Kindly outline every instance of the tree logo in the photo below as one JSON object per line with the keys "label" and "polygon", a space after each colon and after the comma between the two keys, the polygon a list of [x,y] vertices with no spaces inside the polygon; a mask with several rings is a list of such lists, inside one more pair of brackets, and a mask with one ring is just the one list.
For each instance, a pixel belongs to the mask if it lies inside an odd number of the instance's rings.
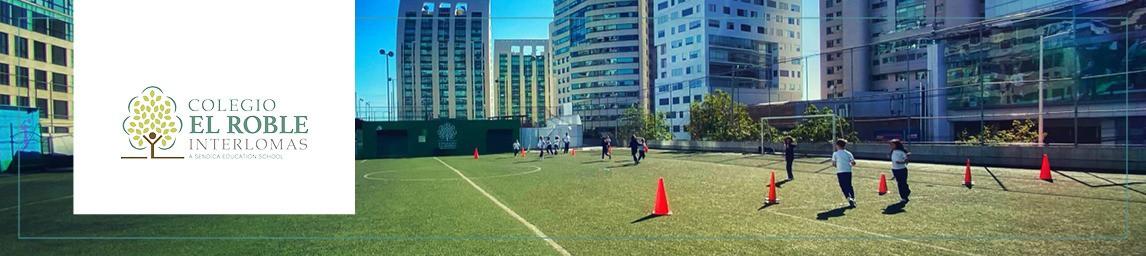
{"label": "tree logo", "polygon": [[455,126],[447,122],[439,125],[437,133],[439,138],[438,142],[439,146],[439,149],[456,149],[457,146],[456,141],[457,130],[456,130]]}
{"label": "tree logo", "polygon": [[156,148],[163,150],[168,150],[174,147],[179,132],[183,125],[182,119],[174,114],[177,110],[176,102],[165,94],[159,87],[150,86],[143,89],[140,94],[129,101],[128,108],[129,114],[122,122],[123,131],[128,137],[129,145],[136,150],[149,150],[148,156],[124,156],[123,159],[181,159],[184,157],[156,156]]}

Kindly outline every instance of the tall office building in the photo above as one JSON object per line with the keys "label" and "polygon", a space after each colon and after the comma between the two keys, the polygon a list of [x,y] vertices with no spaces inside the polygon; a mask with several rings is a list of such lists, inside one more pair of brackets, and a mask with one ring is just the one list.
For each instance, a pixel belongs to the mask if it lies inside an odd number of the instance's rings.
{"label": "tall office building", "polygon": [[73,33],[71,0],[44,0],[36,1],[0,0],[0,64],[0,105],[35,108],[40,112],[40,134],[46,138],[43,144],[45,152],[70,153],[70,143],[73,125],[73,88],[71,83],[73,76]]}
{"label": "tall office building", "polygon": [[914,90],[927,87],[928,73],[926,47],[930,42],[917,36],[981,20],[983,9],[983,1],[913,0],[881,0],[859,1],[825,0],[820,2],[821,22],[821,77],[822,83],[821,96],[825,99],[859,96],[875,93]]}
{"label": "tall office building", "polygon": [[524,117],[524,121],[537,125],[543,123],[546,118],[556,115],[556,109],[548,104],[552,101],[552,88],[547,81],[548,63],[548,40],[544,39],[536,40],[523,39],[519,40],[494,40],[494,62],[492,67],[494,71],[491,76],[488,111],[491,117],[504,117],[515,116]]}
{"label": "tall office building", "polygon": [[466,0],[457,2],[401,0],[398,12],[399,18],[397,31],[398,51],[397,107],[400,119],[407,120],[446,118],[467,119],[482,119],[487,116],[485,109],[486,71],[489,37],[489,0]]}
{"label": "tall office building", "polygon": [[646,111],[650,110],[649,103],[651,86],[655,69],[651,62],[653,50],[651,34],[653,23],[646,18],[652,16],[649,0],[554,0],[554,20],[550,26],[551,50],[551,78],[557,91],[557,104],[571,104],[572,113],[560,113],[580,115],[585,129],[605,132],[614,130],[623,111],[635,105]]}
{"label": "tall office building", "polygon": [[693,1],[664,0],[656,3],[655,41],[657,66],[655,108],[658,113],[666,113],[674,139],[690,139],[687,129],[691,102],[702,100],[703,96],[716,90],[727,92],[738,102],[750,105],[769,102],[798,100],[802,98],[801,78],[804,72],[800,60],[800,6],[797,0],[771,1],[721,1],[715,0]]}

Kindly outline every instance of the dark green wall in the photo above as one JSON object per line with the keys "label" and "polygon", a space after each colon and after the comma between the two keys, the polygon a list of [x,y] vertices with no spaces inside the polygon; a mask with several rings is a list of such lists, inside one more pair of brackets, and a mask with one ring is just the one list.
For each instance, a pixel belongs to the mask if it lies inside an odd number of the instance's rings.
{"label": "dark green wall", "polygon": [[[454,155],[472,155],[474,148],[478,149],[482,154],[511,152],[514,140],[519,137],[520,127],[520,122],[516,120],[443,120],[419,121],[360,122],[357,133],[361,135],[361,146],[356,150],[358,159]],[[439,137],[439,129],[450,125],[454,126],[453,144],[446,140],[449,136]],[[419,140],[419,136],[424,136],[424,141]]]}

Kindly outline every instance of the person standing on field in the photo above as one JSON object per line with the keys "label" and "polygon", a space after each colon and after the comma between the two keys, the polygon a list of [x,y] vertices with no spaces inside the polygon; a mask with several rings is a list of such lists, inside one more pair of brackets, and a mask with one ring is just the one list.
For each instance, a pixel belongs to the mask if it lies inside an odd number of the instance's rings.
{"label": "person standing on field", "polygon": [[834,142],[835,151],[832,156],[832,166],[837,168],[837,176],[839,185],[844,196],[848,202],[849,207],[856,208],[856,203],[854,193],[854,189],[852,185],[852,167],[856,165],[856,163],[853,155],[850,151],[846,150],[847,140],[843,139],[839,139]]}
{"label": "person standing on field", "polygon": [[521,149],[521,145],[519,141],[520,140],[515,140],[514,144],[513,142],[514,157],[517,157],[520,152],[519,152]]}
{"label": "person standing on field", "polygon": [[564,152],[565,154],[569,154],[569,150],[571,139],[570,135],[567,132],[566,135],[564,139]]}
{"label": "person standing on field", "polygon": [[793,164],[795,156],[795,152],[796,144],[792,137],[785,137],[783,140],[785,146],[784,153],[784,157],[786,164],[787,178],[788,182],[794,179],[793,172]]}
{"label": "person standing on field", "polygon": [[545,139],[543,137],[539,137],[538,148],[539,154],[539,158],[543,159],[546,152],[546,147],[547,147]]}
{"label": "person standing on field", "polygon": [[907,167],[909,154],[902,142],[898,139],[894,139],[889,142],[889,144],[892,150],[890,156],[892,163],[892,172],[897,185],[897,191],[901,198],[900,203],[908,203],[911,191],[907,181],[908,175],[908,171]]}
{"label": "person standing on field", "polygon": [[601,158],[602,160],[606,158],[607,155],[610,160],[611,160],[611,154],[609,153],[609,149],[611,141],[608,135],[603,136],[603,137],[601,145],[602,149]]}
{"label": "person standing on field", "polygon": [[643,160],[642,161],[645,159],[646,153],[648,150],[647,142],[646,139],[642,138],[639,138],[641,148],[640,149],[639,156],[639,160]]}
{"label": "person standing on field", "polygon": [[640,160],[637,152],[641,150],[641,146],[639,141],[635,135],[631,135],[631,137],[629,141],[629,147],[631,148],[631,152],[634,162],[634,164],[639,164]]}

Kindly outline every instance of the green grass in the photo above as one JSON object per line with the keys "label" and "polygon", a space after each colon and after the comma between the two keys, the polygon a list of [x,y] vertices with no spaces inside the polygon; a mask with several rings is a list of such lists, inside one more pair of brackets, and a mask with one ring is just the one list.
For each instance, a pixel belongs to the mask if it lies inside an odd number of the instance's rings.
{"label": "green grass", "polygon": [[[825,213],[839,213],[842,201],[833,170],[823,158],[798,158],[796,178],[779,189],[781,203],[761,209],[770,170],[783,180],[783,163],[779,157],[715,153],[653,152],[643,164],[633,167],[619,149],[613,161],[601,161],[595,151],[582,152],[575,158],[563,155],[538,161],[533,153],[526,160],[506,154],[483,156],[479,161],[466,156],[440,158],[574,255],[675,254],[926,254],[930,255],[1139,254],[1146,245],[1140,234],[1146,230],[1146,220],[1140,217],[1146,208],[1146,177],[1080,172],[1055,172],[1055,183],[1039,181],[1035,170],[973,167],[976,185],[972,190],[961,186],[963,167],[914,163],[909,167],[914,200],[900,213],[884,214],[884,208],[898,200],[894,181],[889,180],[890,194],[879,197],[875,192],[879,173],[890,175],[887,162],[861,160],[853,178],[860,206],[824,220],[816,219]],[[32,174],[23,176],[22,239],[17,241],[15,198],[16,176],[0,177],[0,235],[0,255],[107,254],[268,254],[507,254],[552,255],[558,252],[446,166],[432,158],[357,161],[357,214],[352,216],[75,216],[71,214],[71,173]],[[673,215],[635,222],[651,212],[656,179],[664,176]],[[152,237],[148,239],[52,239],[48,237]]]}

